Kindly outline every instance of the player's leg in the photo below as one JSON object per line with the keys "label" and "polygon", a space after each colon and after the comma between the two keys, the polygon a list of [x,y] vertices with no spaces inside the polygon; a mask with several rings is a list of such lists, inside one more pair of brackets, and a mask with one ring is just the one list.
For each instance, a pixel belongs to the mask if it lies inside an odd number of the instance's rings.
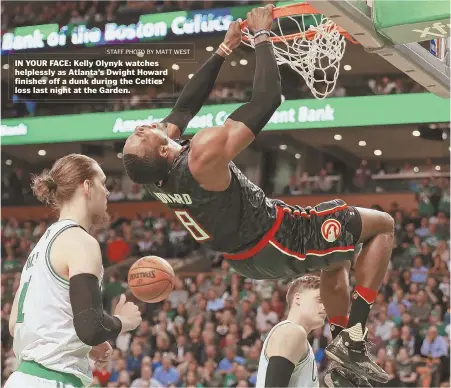
{"label": "player's leg", "polygon": [[360,237],[358,242],[363,244],[363,248],[355,264],[356,285],[351,306],[348,328],[342,331],[326,349],[327,355],[340,363],[346,365],[355,372],[380,382],[386,382],[388,377],[385,371],[372,361],[367,347],[364,329],[372,305],[382,282],[390,260],[394,233],[394,223],[392,217],[385,213],[369,209],[357,208],[362,224]]}
{"label": "player's leg", "polygon": [[351,264],[350,260],[341,263],[337,263],[322,270],[321,275],[320,292],[322,301],[325,308],[333,340],[344,329],[347,327],[348,319],[348,314],[350,305],[349,284],[349,271]]}
{"label": "player's leg", "polygon": [[[332,338],[335,339],[339,334],[343,330],[347,327],[349,307],[350,307],[349,282],[349,273],[351,266],[351,261],[344,261],[346,262],[337,263],[326,268],[321,271],[321,282],[320,289],[322,302],[325,307],[330,327]],[[371,385],[365,377],[357,374],[346,368],[341,366],[336,362],[332,362],[325,375],[324,380],[328,388],[347,387],[371,387]]]}
{"label": "player's leg", "polygon": [[359,243],[363,243],[363,248],[354,267],[356,282],[348,325],[348,327],[352,327],[358,323],[364,328],[372,305],[374,302],[388,267],[392,251],[394,235],[394,222],[392,217],[386,213],[371,209],[357,208],[362,221],[362,231],[359,239]]}

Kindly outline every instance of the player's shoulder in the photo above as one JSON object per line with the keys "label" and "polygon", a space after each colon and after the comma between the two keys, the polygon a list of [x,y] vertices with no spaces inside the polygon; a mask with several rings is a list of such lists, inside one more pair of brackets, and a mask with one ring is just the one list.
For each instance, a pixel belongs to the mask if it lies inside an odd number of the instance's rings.
{"label": "player's shoulder", "polygon": [[274,340],[290,338],[296,341],[302,341],[303,339],[307,339],[307,333],[305,329],[301,326],[290,321],[285,321],[277,326],[274,330],[271,336]]}
{"label": "player's shoulder", "polygon": [[307,333],[304,328],[291,322],[287,321],[280,324],[273,331],[270,336],[267,344],[266,353],[267,357],[269,358],[273,356],[280,356],[286,358],[296,365],[301,358],[307,353],[308,349]]}
{"label": "player's shoulder", "polygon": [[68,251],[71,249],[76,251],[83,250],[92,250],[96,251],[100,249],[98,241],[81,227],[72,227],[65,230],[59,235],[54,244],[55,247],[61,246]]}

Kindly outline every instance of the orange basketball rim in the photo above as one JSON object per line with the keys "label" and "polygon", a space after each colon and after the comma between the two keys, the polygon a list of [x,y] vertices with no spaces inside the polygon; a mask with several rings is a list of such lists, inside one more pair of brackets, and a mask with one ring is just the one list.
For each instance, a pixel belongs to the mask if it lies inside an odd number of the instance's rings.
{"label": "orange basketball rim", "polygon": [[[317,15],[322,13],[306,2],[297,4],[293,4],[280,7],[275,7],[273,10],[273,19],[275,19],[292,16],[307,15]],[[318,31],[314,29],[309,29],[309,30],[285,35],[275,36],[271,36],[270,39],[273,43],[277,43],[289,41],[296,39],[305,39],[310,40],[314,38]],[[354,44],[358,44],[347,31],[335,24],[334,23],[332,29],[337,29],[341,35],[342,35],[349,41]],[[241,30],[248,30],[247,20],[245,20],[240,24]],[[245,34],[241,37],[244,42],[250,43],[252,38]]]}

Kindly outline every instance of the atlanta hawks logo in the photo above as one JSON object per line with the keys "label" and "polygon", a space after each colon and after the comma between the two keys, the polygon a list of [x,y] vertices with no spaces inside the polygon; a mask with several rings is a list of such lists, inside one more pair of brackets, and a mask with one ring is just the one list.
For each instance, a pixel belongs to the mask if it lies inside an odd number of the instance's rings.
{"label": "atlanta hawks logo", "polygon": [[327,242],[331,243],[337,240],[341,232],[341,226],[340,222],[335,219],[329,219],[325,221],[324,221],[321,227],[321,233],[323,237]]}

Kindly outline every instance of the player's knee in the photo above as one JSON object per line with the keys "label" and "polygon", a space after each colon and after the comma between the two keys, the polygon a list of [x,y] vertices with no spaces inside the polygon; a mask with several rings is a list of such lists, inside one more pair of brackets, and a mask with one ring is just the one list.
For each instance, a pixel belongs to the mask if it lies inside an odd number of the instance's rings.
{"label": "player's knee", "polygon": [[395,228],[395,222],[392,216],[389,214],[385,212],[381,212],[381,223],[383,224],[383,228],[384,232],[392,237],[394,236]]}

